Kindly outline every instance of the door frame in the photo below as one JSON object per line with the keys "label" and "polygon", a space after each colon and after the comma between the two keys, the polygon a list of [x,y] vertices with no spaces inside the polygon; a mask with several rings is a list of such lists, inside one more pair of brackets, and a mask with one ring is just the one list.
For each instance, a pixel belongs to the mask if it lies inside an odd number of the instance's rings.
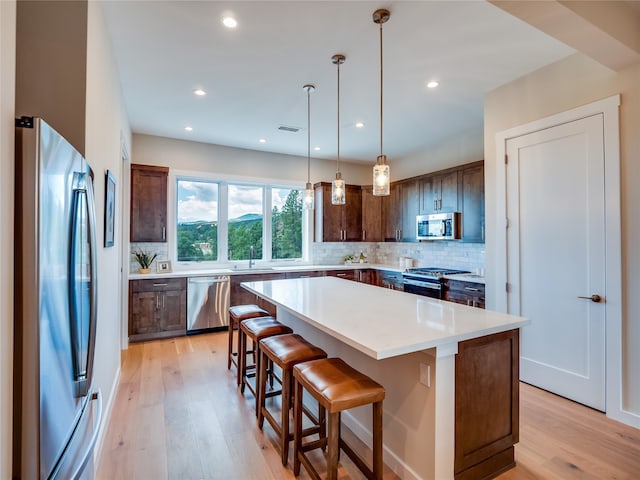
{"label": "door frame", "polygon": [[496,272],[495,305],[496,311],[507,312],[507,239],[506,166],[505,161],[507,140],[598,114],[603,114],[603,127],[605,175],[604,181],[605,215],[605,253],[606,257],[605,276],[606,302],[604,306],[606,323],[605,383],[606,415],[621,422],[636,426],[640,425],[640,418],[623,408],[622,383],[622,307],[620,180],[620,160],[619,117],[620,95],[615,95],[607,98],[496,133],[496,216],[498,228],[504,228],[504,232],[496,235]]}

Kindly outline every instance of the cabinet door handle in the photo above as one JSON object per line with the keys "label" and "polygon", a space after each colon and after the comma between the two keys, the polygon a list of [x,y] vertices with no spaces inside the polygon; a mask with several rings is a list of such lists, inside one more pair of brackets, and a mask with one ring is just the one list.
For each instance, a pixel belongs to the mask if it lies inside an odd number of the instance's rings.
{"label": "cabinet door handle", "polygon": [[366,241],[366,230],[363,230],[362,233],[362,240],[365,241]]}
{"label": "cabinet door handle", "polygon": [[162,295],[162,309],[166,308],[165,307],[165,295]]}
{"label": "cabinet door handle", "polygon": [[437,210],[437,201],[435,198],[433,201],[433,207],[434,211]]}
{"label": "cabinet door handle", "polygon": [[159,308],[159,295],[156,294],[156,310],[160,309]]}
{"label": "cabinet door handle", "polygon": [[465,290],[469,291],[478,292],[481,290],[477,288],[468,287],[465,287]]}
{"label": "cabinet door handle", "polygon": [[153,286],[156,287],[164,286],[168,286],[168,283],[153,283]]}
{"label": "cabinet door handle", "polygon": [[165,240],[166,240],[166,227],[163,227],[162,230],[162,239]]}

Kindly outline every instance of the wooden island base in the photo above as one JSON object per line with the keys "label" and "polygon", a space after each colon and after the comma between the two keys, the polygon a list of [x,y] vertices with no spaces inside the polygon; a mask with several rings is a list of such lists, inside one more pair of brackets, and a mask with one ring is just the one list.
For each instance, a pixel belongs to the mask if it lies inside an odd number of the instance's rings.
{"label": "wooden island base", "polygon": [[472,480],[493,478],[503,472],[515,466],[514,451],[513,445],[519,441],[519,329],[459,342],[455,363],[455,480]]}
{"label": "wooden island base", "polygon": [[[338,357],[382,385],[386,391],[383,409],[383,462],[403,480],[472,480],[490,479],[514,466],[514,444],[518,442],[519,360],[519,328],[529,323],[528,319],[333,278],[325,277],[242,283],[243,287],[277,306],[277,319],[307,340],[321,348],[331,357]],[[371,446],[372,438],[371,416],[368,409],[356,408],[342,414],[342,422],[366,445]]]}

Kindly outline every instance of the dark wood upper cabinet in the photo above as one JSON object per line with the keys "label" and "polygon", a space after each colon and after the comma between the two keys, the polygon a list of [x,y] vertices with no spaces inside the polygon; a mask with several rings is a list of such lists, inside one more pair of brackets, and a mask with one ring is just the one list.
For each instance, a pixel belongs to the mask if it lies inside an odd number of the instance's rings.
{"label": "dark wood upper cabinet", "polygon": [[485,239],[484,172],[484,162],[479,162],[459,171],[459,203],[462,214],[461,224],[462,228],[461,240],[467,242],[484,243]]}
{"label": "dark wood upper cabinet", "polygon": [[420,180],[420,188],[421,192],[420,209],[420,214],[428,214],[442,212],[453,212],[458,211],[458,170],[453,170],[426,176]]}
{"label": "dark wood upper cabinet", "polygon": [[416,229],[416,217],[419,213],[420,198],[419,197],[419,182],[416,180],[411,180],[402,183],[402,203],[401,241],[406,242],[417,242],[416,238],[417,234]]}
{"label": "dark wood upper cabinet", "polygon": [[331,183],[322,182],[315,185],[315,242],[361,241],[362,235],[362,191],[360,186],[352,185],[346,185],[346,205],[332,205],[331,200]]}
{"label": "dark wood upper cabinet", "polygon": [[416,215],[443,212],[462,212],[462,240],[468,242],[484,242],[484,161],[479,161],[441,171],[392,183],[389,196],[374,197],[370,186],[360,187],[347,184],[347,200],[344,206],[331,205],[331,183],[322,182],[315,185],[316,204],[315,217],[315,241],[333,242],[356,241],[416,242]]}
{"label": "dark wood upper cabinet", "polygon": [[132,164],[131,169],[130,242],[166,242],[167,212],[167,190],[168,168],[162,167]]}
{"label": "dark wood upper cabinet", "polygon": [[382,222],[382,196],[373,196],[373,190],[372,186],[362,187],[362,241],[375,242],[383,241]]}
{"label": "dark wood upper cabinet", "polygon": [[383,197],[382,204],[382,217],[384,241],[416,242],[416,216],[419,211],[420,202],[419,193],[419,184],[417,179],[415,179],[391,184],[390,195]]}
{"label": "dark wood upper cabinet", "polygon": [[390,195],[382,197],[382,229],[384,242],[401,241],[402,217],[402,184],[396,183],[392,183],[390,189]]}

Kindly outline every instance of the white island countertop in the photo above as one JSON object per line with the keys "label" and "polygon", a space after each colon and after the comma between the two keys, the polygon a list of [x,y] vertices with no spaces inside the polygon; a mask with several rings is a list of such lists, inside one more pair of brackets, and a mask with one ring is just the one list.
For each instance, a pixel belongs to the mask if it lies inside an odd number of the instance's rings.
{"label": "white island countertop", "polygon": [[458,342],[518,328],[530,324],[529,320],[522,317],[481,309],[342,279],[334,277],[319,277],[249,282],[242,283],[243,287],[263,298],[268,300],[304,321],[372,358],[379,360],[438,347],[456,350]]}

